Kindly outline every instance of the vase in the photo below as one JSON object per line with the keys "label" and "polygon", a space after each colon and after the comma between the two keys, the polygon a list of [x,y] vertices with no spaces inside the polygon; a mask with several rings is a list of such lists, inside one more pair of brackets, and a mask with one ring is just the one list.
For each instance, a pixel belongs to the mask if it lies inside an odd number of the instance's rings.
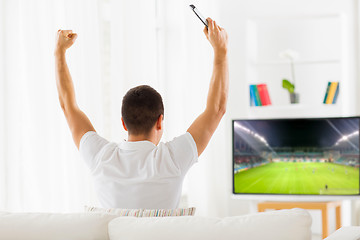
{"label": "vase", "polygon": [[292,92],[294,93],[290,93],[290,102],[291,104],[295,104],[299,103],[299,93],[298,93]]}

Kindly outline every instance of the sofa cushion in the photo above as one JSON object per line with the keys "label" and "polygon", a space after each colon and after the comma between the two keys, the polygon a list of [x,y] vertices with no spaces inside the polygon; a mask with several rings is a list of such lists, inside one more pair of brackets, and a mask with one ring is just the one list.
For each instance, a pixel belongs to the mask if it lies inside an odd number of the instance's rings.
{"label": "sofa cushion", "polygon": [[343,227],[339,229],[324,240],[359,240],[360,238],[360,226],[351,226],[347,227]]}
{"label": "sofa cushion", "polygon": [[85,211],[88,212],[106,213],[116,215],[120,217],[121,216],[143,217],[159,217],[180,216],[193,216],[195,213],[196,208],[192,207],[193,208],[189,208],[167,209],[130,209],[110,208],[106,209],[104,208],[85,206]]}
{"label": "sofa cushion", "polygon": [[196,240],[200,239],[213,240],[225,239],[229,240],[234,239],[259,240],[259,239],[276,240],[311,240],[311,218],[307,211],[300,209],[293,209],[291,210],[282,210],[241,216],[221,218],[201,217],[182,217],[150,218],[120,217],[113,220],[109,223],[109,234],[110,240],[139,240],[147,239],[166,240],[170,239],[175,240]]}
{"label": "sofa cushion", "polygon": [[0,212],[0,239],[13,240],[63,240],[108,240],[108,223],[117,216],[107,214],[93,213],[77,213],[65,214],[43,213],[12,213]]}

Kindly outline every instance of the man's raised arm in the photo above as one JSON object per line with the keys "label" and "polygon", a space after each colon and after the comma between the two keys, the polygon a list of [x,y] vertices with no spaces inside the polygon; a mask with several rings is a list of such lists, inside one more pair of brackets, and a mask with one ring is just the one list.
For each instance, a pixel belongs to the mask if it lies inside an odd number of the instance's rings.
{"label": "man's raised arm", "polygon": [[57,35],[55,50],[55,59],[56,81],[59,97],[60,104],[63,111],[67,120],[69,127],[72,133],[73,139],[78,149],[82,137],[86,132],[91,131],[95,131],[90,121],[84,113],[78,107],[76,102],[74,86],[72,80],[66,61],[65,55],[67,49],[73,45],[78,35],[70,30],[58,30]]}
{"label": "man's raised arm", "polygon": [[191,134],[194,139],[197,146],[198,155],[200,156],[205,149],[219,124],[226,110],[228,93],[229,77],[228,70],[227,49],[228,37],[225,30],[217,25],[212,19],[208,18],[208,30],[205,26],[204,33],[214,49],[214,57],[213,72],[211,80],[207,100],[206,110],[195,120],[187,131]]}

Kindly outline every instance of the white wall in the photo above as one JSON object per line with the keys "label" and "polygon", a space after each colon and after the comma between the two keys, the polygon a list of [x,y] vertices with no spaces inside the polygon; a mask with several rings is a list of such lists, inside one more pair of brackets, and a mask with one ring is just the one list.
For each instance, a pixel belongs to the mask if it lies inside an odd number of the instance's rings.
{"label": "white wall", "polygon": [[[0,81],[0,119],[2,119],[5,112],[4,108],[5,92],[4,93],[5,86],[5,82]],[[0,161],[0,191],[5,191],[6,185],[5,179],[6,181],[5,163],[2,161]],[[0,134],[0,159],[4,159],[4,150],[5,152],[4,145],[4,135]],[[0,78],[1,80],[4,76],[3,63],[1,57],[0,59]],[[3,40],[0,36],[0,52],[1,54],[4,50],[4,45]],[[0,125],[0,133],[2,133],[5,131],[5,122],[1,122]],[[0,196],[0,205],[4,204],[6,200],[5,196]],[[0,15],[0,28],[2,28],[4,23],[4,17]],[[0,1],[0,8],[3,8],[4,3]]]}
{"label": "white wall", "polygon": [[[229,32],[230,91],[228,109],[225,117],[207,149],[207,167],[210,171],[207,182],[209,189],[206,196],[210,199],[207,207],[209,215],[224,216],[244,214],[255,212],[257,201],[243,200],[234,200],[231,196],[232,188],[231,153],[232,149],[231,120],[236,118],[259,117],[280,117],[332,116],[355,115],[360,113],[358,92],[359,88],[358,77],[359,71],[358,50],[358,1],[352,0],[343,1],[339,0],[316,0],[295,1],[277,0],[273,1],[259,0],[223,0],[218,2],[218,8],[220,15],[219,23]],[[278,16],[288,15],[293,16],[320,15],[341,15],[345,17],[341,61],[341,73],[339,77],[342,84],[341,94],[342,98],[341,104],[327,108],[320,104],[315,107],[304,104],[296,109],[288,106],[281,108],[274,106],[268,110],[255,109],[249,108],[248,96],[247,61],[247,40],[246,23],[249,18],[263,16]],[[355,224],[356,218],[349,213],[343,213],[343,224]],[[285,90],[281,87],[279,78],[279,88],[270,90],[272,94],[283,95]],[[302,98],[311,98],[311,95],[307,94],[307,84],[303,84]],[[318,213],[314,213],[314,226],[319,229],[320,224],[318,220]],[[311,76],[311,71],[305,73]],[[357,207],[359,212],[358,203],[354,203]],[[319,93],[323,97],[324,92]]]}

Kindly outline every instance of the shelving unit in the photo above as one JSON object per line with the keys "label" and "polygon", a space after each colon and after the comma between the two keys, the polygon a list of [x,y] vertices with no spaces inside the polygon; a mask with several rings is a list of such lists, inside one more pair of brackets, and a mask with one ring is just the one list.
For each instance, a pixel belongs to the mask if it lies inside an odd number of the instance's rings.
{"label": "shelving unit", "polygon": [[[358,2],[337,0],[330,3],[325,0],[314,1],[308,0],[291,2],[283,0],[278,1],[253,0],[231,1],[231,8],[223,3],[223,17],[222,21],[229,33],[229,44],[232,50],[229,56],[230,72],[229,107],[227,113],[229,120],[238,119],[262,119],[281,118],[330,117],[353,116],[360,113],[359,88],[359,58],[360,50],[359,46],[360,32],[359,16],[360,6]],[[300,95],[300,103],[290,105],[288,92],[281,87],[281,79],[291,77],[289,63],[281,59],[277,54],[286,49],[292,49],[298,52],[299,56],[295,64],[295,70],[297,85]],[[267,83],[272,106],[256,107],[250,107],[249,100],[249,84]],[[344,200],[342,206],[343,225],[350,225],[359,224],[356,215],[360,207],[351,200]],[[340,93],[336,105],[327,105],[323,104],[324,97],[328,81],[340,81]],[[257,204],[253,197],[246,199],[241,195],[241,204],[235,201],[229,208],[229,212],[247,212],[245,199],[250,201],[248,205],[253,210]],[[314,230],[321,229],[321,223],[316,215],[313,219]],[[269,199],[268,195],[260,200],[265,201],[273,200],[279,201],[284,199]],[[234,16],[239,19],[233,26]],[[232,144],[228,135],[228,146]],[[292,199],[287,200],[302,201],[302,199]]]}
{"label": "shelving unit", "polygon": [[[247,85],[265,83],[267,85],[272,103],[270,106],[250,106],[249,88],[247,92],[249,102],[247,110],[249,118],[315,117],[346,116],[352,115],[353,108],[351,103],[352,99],[347,95],[342,93],[351,88],[353,82],[349,75],[348,56],[349,46],[346,44],[348,40],[346,18],[343,14],[323,14],[325,15],[260,17],[249,18],[246,25],[247,38],[246,69]],[[278,53],[288,48],[293,49],[299,53],[299,59],[294,61],[296,78],[295,91],[300,94],[300,104],[290,104],[290,96],[286,89],[282,89],[282,79],[287,79],[293,82],[291,78],[290,62],[279,58]],[[340,83],[340,93],[336,103],[332,105],[323,104],[328,81]]]}

